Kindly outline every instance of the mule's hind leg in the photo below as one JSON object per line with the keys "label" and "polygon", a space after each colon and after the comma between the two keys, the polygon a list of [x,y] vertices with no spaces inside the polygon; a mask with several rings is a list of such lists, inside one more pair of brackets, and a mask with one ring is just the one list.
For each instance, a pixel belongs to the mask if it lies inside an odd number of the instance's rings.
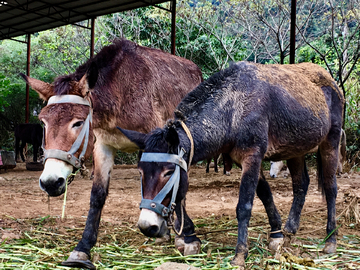
{"label": "mule's hind leg", "polygon": [[283,235],[281,231],[281,226],[282,226],[280,214],[278,212],[273,200],[273,197],[268,183],[265,179],[265,177],[262,170],[260,175],[259,180],[257,187],[256,192],[263,204],[267,213],[267,214],[271,228],[269,246],[270,250],[276,251],[279,245],[281,245],[283,241]]}
{"label": "mule's hind leg", "polygon": [[334,232],[336,228],[336,210],[335,206],[337,194],[337,185],[336,174],[338,159],[338,143],[336,143],[336,139],[332,139],[333,143],[329,140],[325,141],[319,146],[318,155],[318,174],[319,188],[321,188],[326,197],[327,206],[328,214],[327,227],[326,231],[328,235],[332,234],[326,241],[324,249],[324,253],[332,253],[336,252],[336,238],[337,232]]}
{"label": "mule's hind leg", "polygon": [[288,159],[287,164],[291,174],[292,179],[293,191],[293,200],[291,209],[284,229],[285,232],[291,234],[295,234],[299,227],[301,211],[305,202],[305,197],[307,193],[308,188],[310,179],[309,178],[305,161],[305,156]]}
{"label": "mule's hind leg", "polygon": [[186,212],[185,205],[185,198],[182,202],[176,205],[175,210],[177,217],[175,224],[176,233],[181,235],[175,236],[175,247],[184,255],[189,255],[196,254],[200,253],[201,247],[201,242],[199,238],[195,234],[194,225],[192,221]]}

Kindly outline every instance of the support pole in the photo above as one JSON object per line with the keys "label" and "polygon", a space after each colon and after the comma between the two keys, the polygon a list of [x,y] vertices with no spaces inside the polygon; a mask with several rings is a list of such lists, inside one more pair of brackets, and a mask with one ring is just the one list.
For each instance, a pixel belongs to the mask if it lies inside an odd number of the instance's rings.
{"label": "support pole", "polygon": [[91,34],[90,49],[90,57],[91,59],[94,55],[94,44],[95,28],[95,18],[91,18]]}
{"label": "support pole", "polygon": [[176,0],[172,0],[171,5],[171,12],[172,16],[171,21],[171,54],[175,55],[175,51],[176,35]]}
{"label": "support pole", "polygon": [[296,39],[296,0],[291,0],[291,23],[290,28],[291,26],[290,33],[290,64],[294,64],[295,62],[295,51],[296,45],[295,47]]}
{"label": "support pole", "polygon": [[[30,76],[30,63],[31,41],[31,34],[27,34],[27,60],[26,75],[29,76]],[[29,107],[29,86],[30,85],[26,84],[26,101],[25,118],[25,123],[28,123],[29,121],[29,114],[30,116]]]}

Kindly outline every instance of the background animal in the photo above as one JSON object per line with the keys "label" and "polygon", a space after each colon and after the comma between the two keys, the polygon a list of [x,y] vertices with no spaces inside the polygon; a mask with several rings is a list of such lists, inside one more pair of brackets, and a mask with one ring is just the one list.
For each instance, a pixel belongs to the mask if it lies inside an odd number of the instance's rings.
{"label": "background animal", "polygon": [[[148,154],[148,160],[140,160],[138,165],[142,179],[143,200],[154,203],[154,207],[142,207],[138,223],[140,230],[149,237],[162,237],[166,231],[167,216],[157,213],[158,203],[153,200],[171,179],[176,179],[176,162],[182,156],[189,165],[222,153],[228,153],[233,161],[241,165],[242,169],[239,197],[236,213],[238,224],[238,239],[232,264],[245,270],[245,259],[248,253],[248,237],[247,227],[250,220],[255,191],[263,203],[266,210],[271,228],[269,248],[275,251],[283,245],[285,238],[296,233],[299,227],[300,214],[304,204],[309,182],[305,159],[305,155],[317,145],[319,148],[317,161],[318,167],[319,186],[325,195],[328,209],[327,235],[324,252],[331,253],[336,252],[336,235],[335,204],[337,191],[336,174],[344,101],[342,93],[329,73],[319,66],[311,63],[304,63],[292,65],[264,65],[247,62],[239,62],[212,76],[187,95],[178,106],[175,112],[175,119],[171,121],[162,129],[156,129],[147,134],[129,130],[119,129],[129,138]],[[270,188],[261,170],[261,163],[264,158],[272,160],[286,160],[292,176],[293,198],[291,210],[284,228],[274,202]],[[179,221],[174,225],[178,231],[182,227],[181,235],[175,245],[186,254],[192,254],[200,251],[200,240],[195,236],[194,225],[185,210],[185,199],[188,186],[188,175],[185,168],[179,170],[179,186],[175,202],[175,211]],[[173,154],[174,162],[151,162],[160,159],[159,153]],[[160,204],[169,208],[170,194]]]}
{"label": "background animal", "polygon": [[[342,128],[341,133],[341,137],[339,149],[338,164],[337,171],[338,175],[342,174],[343,172],[343,165],[346,159],[346,134],[344,130]],[[284,177],[288,177],[290,175],[290,171],[289,170],[283,161],[279,161],[275,162],[274,161],[270,161],[270,175],[272,178],[276,178],[281,171],[284,170]],[[313,151],[314,153],[318,150],[317,146]]]}
{"label": "background animal", "polygon": [[214,170],[217,174],[218,170],[218,162],[222,160],[223,164],[224,167],[223,172],[225,175],[230,175],[230,173],[232,166],[232,161],[230,157],[226,154],[217,155],[212,158],[208,158],[207,160],[206,173],[209,173],[210,169],[210,164],[213,158],[214,162]]}
{"label": "background animal", "polygon": [[33,162],[37,162],[37,157],[40,146],[41,147],[43,135],[43,129],[41,125],[40,124],[36,124],[24,123],[25,124],[20,124],[16,126],[14,131],[15,141],[15,159],[17,162],[19,154],[23,162],[25,162],[25,158],[23,152],[24,147],[27,143],[33,145]]}
{"label": "background animal", "polygon": [[[63,264],[67,266],[76,267],[95,268],[90,259],[90,251],[97,241],[98,229],[102,211],[108,192],[110,177],[114,161],[116,150],[131,152],[138,150],[138,146],[126,138],[115,126],[119,126],[127,129],[148,132],[158,126],[163,126],[183,97],[203,80],[200,69],[191,61],[162,51],[141,46],[125,39],[121,39],[108,46],[104,47],[96,56],[77,68],[75,73],[59,77],[51,84],[23,75],[26,81],[39,95],[44,101],[48,101],[48,105],[42,109],[39,118],[45,123],[45,166],[39,180],[41,188],[51,196],[60,196],[65,190],[66,179],[73,171],[82,168],[83,161],[92,154],[94,162],[94,177],[90,200],[90,208],[82,238],[69,257]],[[81,138],[80,143],[76,143],[77,138]],[[84,147],[86,140],[88,145]]]}

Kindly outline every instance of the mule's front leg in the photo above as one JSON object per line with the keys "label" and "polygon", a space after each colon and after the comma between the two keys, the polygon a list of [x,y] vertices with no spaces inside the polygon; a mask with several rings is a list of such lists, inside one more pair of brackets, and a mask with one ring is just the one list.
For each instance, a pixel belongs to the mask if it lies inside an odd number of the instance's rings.
{"label": "mule's front leg", "polygon": [[241,183],[240,188],[239,199],[236,210],[237,217],[238,223],[238,239],[236,249],[236,253],[234,258],[231,263],[233,265],[239,266],[244,269],[245,265],[245,260],[247,256],[248,252],[248,247],[247,243],[248,235],[248,229],[247,229],[251,215],[252,206],[259,177],[261,162],[261,158],[257,156],[252,156],[247,158],[242,162],[243,174],[242,172]]}
{"label": "mule's front leg", "polygon": [[177,204],[175,208],[176,216],[177,214],[177,219],[175,223],[175,227],[177,235],[175,238],[175,246],[182,254],[186,256],[186,255],[199,254],[201,250],[201,242],[199,238],[195,234],[194,225],[192,221],[186,212],[185,203],[185,198],[182,202]]}
{"label": "mule's front leg", "polygon": [[265,208],[271,228],[269,243],[269,249],[275,251],[277,250],[279,246],[283,243],[283,235],[281,231],[281,227],[282,225],[281,221],[281,217],[275,205],[269,184],[266,180],[262,170],[260,175],[259,180],[256,191],[258,196],[262,202]]}
{"label": "mule's front leg", "polygon": [[61,264],[72,267],[81,267],[91,269],[96,269],[90,260],[90,250],[95,244],[97,240],[99,225],[101,214],[108,192],[110,176],[114,161],[115,149],[109,146],[103,145],[95,145],[94,156],[95,165],[94,172],[94,177],[90,200],[90,207],[85,227],[82,238],[69,257],[66,261]]}

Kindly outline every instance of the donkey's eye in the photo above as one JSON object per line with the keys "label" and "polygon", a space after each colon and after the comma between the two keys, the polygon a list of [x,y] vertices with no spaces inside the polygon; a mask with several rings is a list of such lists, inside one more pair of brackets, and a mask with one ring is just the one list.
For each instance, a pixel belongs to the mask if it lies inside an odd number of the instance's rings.
{"label": "donkey's eye", "polygon": [[77,122],[73,124],[73,128],[78,127],[80,127],[82,125],[84,121],[77,121]]}
{"label": "donkey's eye", "polygon": [[175,170],[171,170],[167,172],[166,172],[164,176],[165,177],[171,177],[173,175],[174,171]]}

